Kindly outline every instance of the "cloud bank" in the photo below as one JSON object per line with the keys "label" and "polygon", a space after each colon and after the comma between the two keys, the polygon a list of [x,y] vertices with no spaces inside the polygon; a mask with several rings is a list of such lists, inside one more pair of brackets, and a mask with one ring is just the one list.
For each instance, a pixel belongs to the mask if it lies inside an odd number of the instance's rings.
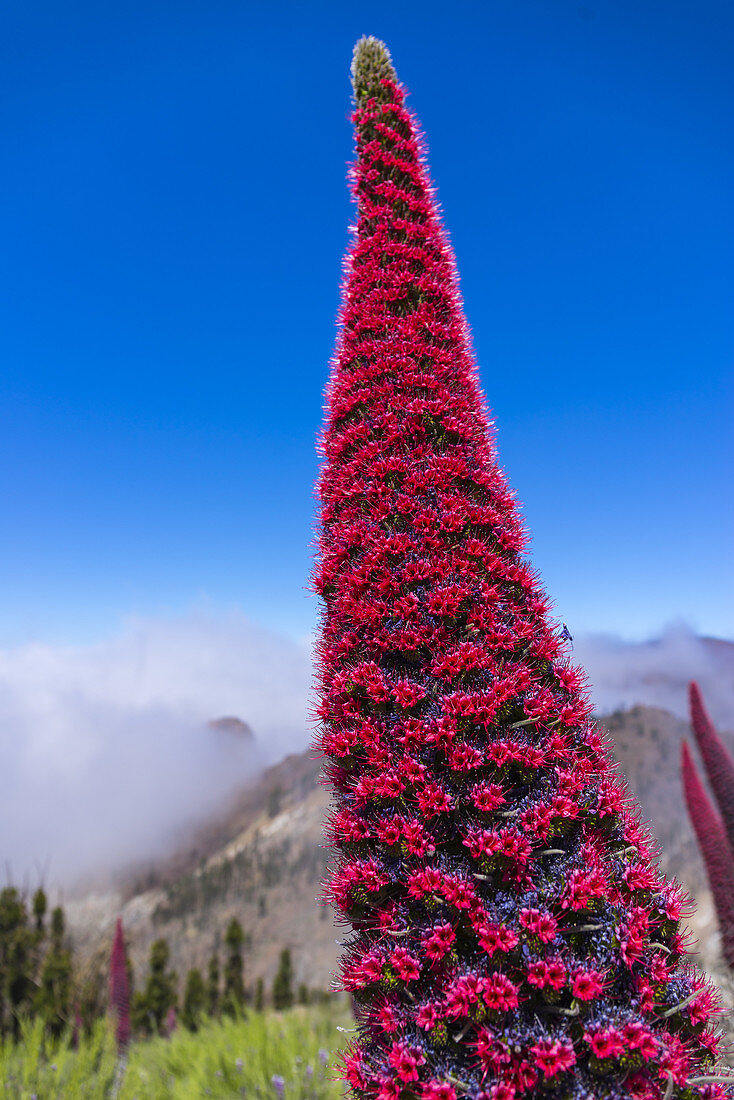
{"label": "cloud bank", "polygon": [[[4,838],[2,861],[14,882],[36,881],[41,873],[48,882],[68,884],[102,870],[162,855],[182,839],[186,829],[211,816],[258,768],[308,744],[307,711],[311,672],[309,648],[272,634],[237,614],[222,618],[193,614],[181,618],[132,620],[119,636],[92,646],[64,647],[34,644],[0,651],[0,834]],[[233,735],[208,729],[207,722],[223,715],[236,715],[251,725],[257,739],[254,747]]]}
{"label": "cloud bank", "polygon": [[[307,642],[300,645],[265,630],[240,615],[190,614],[182,617],[132,620],[119,635],[96,645],[69,647],[33,644],[0,651],[0,835],[4,840],[0,866],[8,864],[13,881],[63,883],[164,854],[185,839],[187,829],[212,816],[257,770],[290,752],[303,750],[309,742],[308,707],[311,683],[311,655]],[[597,713],[642,703],[662,707],[686,718],[688,679],[698,679],[715,721],[725,730],[734,730],[734,643],[706,641],[682,626],[667,629],[658,641],[630,645],[603,635],[576,639],[572,658],[587,670]],[[254,729],[255,746],[227,733],[210,730],[206,723],[223,715],[239,716]]]}
{"label": "cloud bank", "polygon": [[577,639],[571,657],[586,670],[596,712],[601,714],[639,704],[660,707],[688,720],[688,682],[697,680],[712,718],[723,730],[734,731],[734,642],[698,637],[684,624],[676,624],[665,629],[659,639],[638,643],[626,643],[613,636],[593,635]]}

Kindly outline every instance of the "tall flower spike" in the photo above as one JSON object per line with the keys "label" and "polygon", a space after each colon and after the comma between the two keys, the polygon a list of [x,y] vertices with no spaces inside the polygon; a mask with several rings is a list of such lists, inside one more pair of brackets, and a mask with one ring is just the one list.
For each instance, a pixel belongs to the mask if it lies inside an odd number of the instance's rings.
{"label": "tall flower spike", "polygon": [[691,723],[711,787],[719,807],[730,845],[734,851],[734,760],[719,736],[706,709],[697,683],[693,680],[689,685],[689,696]]}
{"label": "tall flower spike", "polygon": [[357,157],[352,176],[359,217],[346,268],[340,335],[328,389],[320,483],[321,535],[315,586],[324,599],[319,647],[320,740],[335,798],[328,830],[335,852],[326,893],[352,931],[341,964],[342,984],[355,1001],[359,1035],[345,1056],[344,1074],[356,1094],[375,1100],[510,1100],[532,1096],[604,1100],[734,1096],[734,1088],[715,1080],[714,992],[686,962],[679,922],[685,901],[680,887],[663,879],[654,861],[652,844],[593,724],[581,673],[568,663],[538,580],[523,556],[524,534],[513,497],[498,465],[462,310],[451,250],[441,224],[412,116],[384,45],[368,37],[357,44],[353,69]]}
{"label": "tall flower spike", "polygon": [[109,999],[110,1007],[115,1019],[115,1031],[118,1051],[122,1052],[127,1048],[131,1034],[129,984],[128,980],[126,950],[121,918],[117,918],[114,938],[110,961],[110,988]]}
{"label": "tall flower spike", "polygon": [[730,968],[734,969],[734,857],[720,816],[713,806],[699,777],[688,747],[684,740],[681,747],[681,766],[686,803],[703,857],[716,909],[722,936],[722,952]]}

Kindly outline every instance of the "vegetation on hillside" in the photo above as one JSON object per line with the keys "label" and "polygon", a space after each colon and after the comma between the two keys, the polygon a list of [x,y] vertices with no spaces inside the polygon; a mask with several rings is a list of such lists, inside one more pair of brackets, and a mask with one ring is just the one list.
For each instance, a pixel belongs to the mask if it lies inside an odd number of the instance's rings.
{"label": "vegetation on hillside", "polygon": [[[132,1043],[117,1100],[201,1100],[202,1096],[230,1100],[242,1096],[255,1100],[336,1100],[343,1092],[332,1071],[335,1050],[344,1044],[345,1037],[336,1026],[351,1027],[347,1002],[334,1002],[307,1009],[298,1007],[286,1013],[267,1012],[223,1017],[220,1021],[204,1020],[196,1033],[180,1028],[170,1037]],[[100,1020],[74,1051],[67,1035],[57,1042],[45,1036],[41,1020],[25,1026],[20,1045],[7,1042],[0,1046],[0,1089],[5,1100],[108,1100],[116,1078],[118,1059],[112,1024]]]}
{"label": "vegetation on hillside", "polygon": [[64,910],[58,905],[47,920],[47,899],[43,888],[37,889],[30,902],[22,891],[13,886],[7,886],[0,891],[0,1038],[18,1039],[21,1019],[26,1016],[38,1018],[46,1030],[55,1035],[61,1034],[69,1021],[72,1009],[72,954],[66,935]]}

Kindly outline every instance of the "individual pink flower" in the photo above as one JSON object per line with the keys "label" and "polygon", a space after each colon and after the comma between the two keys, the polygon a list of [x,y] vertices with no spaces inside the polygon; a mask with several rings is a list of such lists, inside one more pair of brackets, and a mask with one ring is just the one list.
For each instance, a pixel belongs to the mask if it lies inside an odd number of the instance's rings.
{"label": "individual pink flower", "polygon": [[518,1006],[518,989],[508,977],[500,973],[496,972],[485,979],[483,985],[483,999],[488,1008],[503,1011],[514,1009]]}
{"label": "individual pink flower", "polygon": [[567,977],[565,967],[560,960],[552,958],[548,960],[537,960],[529,964],[527,981],[531,984],[541,989],[548,987],[556,990],[560,989],[565,985]]}
{"label": "individual pink flower", "polygon": [[423,1100],[456,1100],[457,1096],[455,1088],[446,1081],[431,1080],[423,1084],[420,1094]]}
{"label": "individual pink flower", "polygon": [[613,1027],[605,1027],[592,1032],[586,1032],[584,1037],[597,1057],[601,1059],[608,1058],[617,1058],[625,1052],[626,1047],[625,1036],[617,1029]]}
{"label": "individual pink flower", "polygon": [[422,941],[426,956],[432,962],[442,958],[450,949],[456,938],[456,935],[452,927],[447,921],[434,927],[422,937]]}
{"label": "individual pink flower", "polygon": [[519,918],[520,924],[530,932],[534,934],[544,943],[549,943],[555,939],[558,928],[558,922],[551,914],[532,908],[526,908],[521,910]]}
{"label": "individual pink flower", "polygon": [[531,1051],[534,1056],[534,1063],[542,1072],[546,1078],[551,1078],[571,1068],[576,1062],[576,1056],[571,1042],[566,1040],[554,1039],[550,1040],[543,1040],[531,1047]]}
{"label": "individual pink flower", "polygon": [[483,781],[475,785],[472,791],[472,800],[476,808],[486,813],[491,812],[507,802],[500,784]]}
{"label": "individual pink flower", "polygon": [[478,930],[478,939],[481,947],[491,957],[498,951],[506,953],[514,948],[519,942],[519,937],[515,931],[503,925],[484,923]]}
{"label": "individual pink flower", "polygon": [[425,1062],[425,1056],[418,1050],[401,1041],[393,1043],[388,1059],[389,1064],[396,1072],[401,1081],[410,1082],[418,1080],[418,1067]]}
{"label": "individual pink flower", "polygon": [[399,946],[390,954],[390,961],[397,975],[405,982],[413,982],[420,976],[420,963],[403,947]]}
{"label": "individual pink flower", "polygon": [[443,1009],[441,1005],[428,1002],[421,1005],[418,1009],[415,1019],[418,1027],[425,1030],[430,1030],[444,1018]]}
{"label": "individual pink flower", "polygon": [[582,1001],[591,1001],[598,997],[602,992],[604,987],[603,980],[603,976],[599,971],[591,969],[590,970],[580,969],[573,976],[571,984],[571,989],[574,997]]}

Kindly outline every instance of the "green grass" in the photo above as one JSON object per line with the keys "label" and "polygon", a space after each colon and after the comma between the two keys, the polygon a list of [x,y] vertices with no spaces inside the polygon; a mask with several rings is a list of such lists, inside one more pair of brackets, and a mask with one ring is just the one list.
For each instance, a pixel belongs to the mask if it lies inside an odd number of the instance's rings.
{"label": "green grass", "polygon": [[[293,1009],[284,1013],[252,1013],[241,1019],[206,1022],[195,1035],[179,1027],[171,1038],[132,1043],[122,1084],[117,1095],[118,1100],[190,1100],[208,1097],[224,1100],[245,1096],[250,1100],[279,1100],[278,1078],[283,1078],[283,1100],[335,1100],[343,1095],[343,1084],[333,1075],[337,1051],[345,1046],[349,1036],[337,1031],[337,1026],[352,1027],[347,1005],[336,1002],[325,1006]],[[101,1020],[91,1035],[73,1052],[67,1043],[47,1044],[38,1025],[27,1028],[21,1044],[0,1046],[0,1094],[8,1100],[106,1100],[113,1095],[117,1062],[114,1040],[109,1025]]]}

